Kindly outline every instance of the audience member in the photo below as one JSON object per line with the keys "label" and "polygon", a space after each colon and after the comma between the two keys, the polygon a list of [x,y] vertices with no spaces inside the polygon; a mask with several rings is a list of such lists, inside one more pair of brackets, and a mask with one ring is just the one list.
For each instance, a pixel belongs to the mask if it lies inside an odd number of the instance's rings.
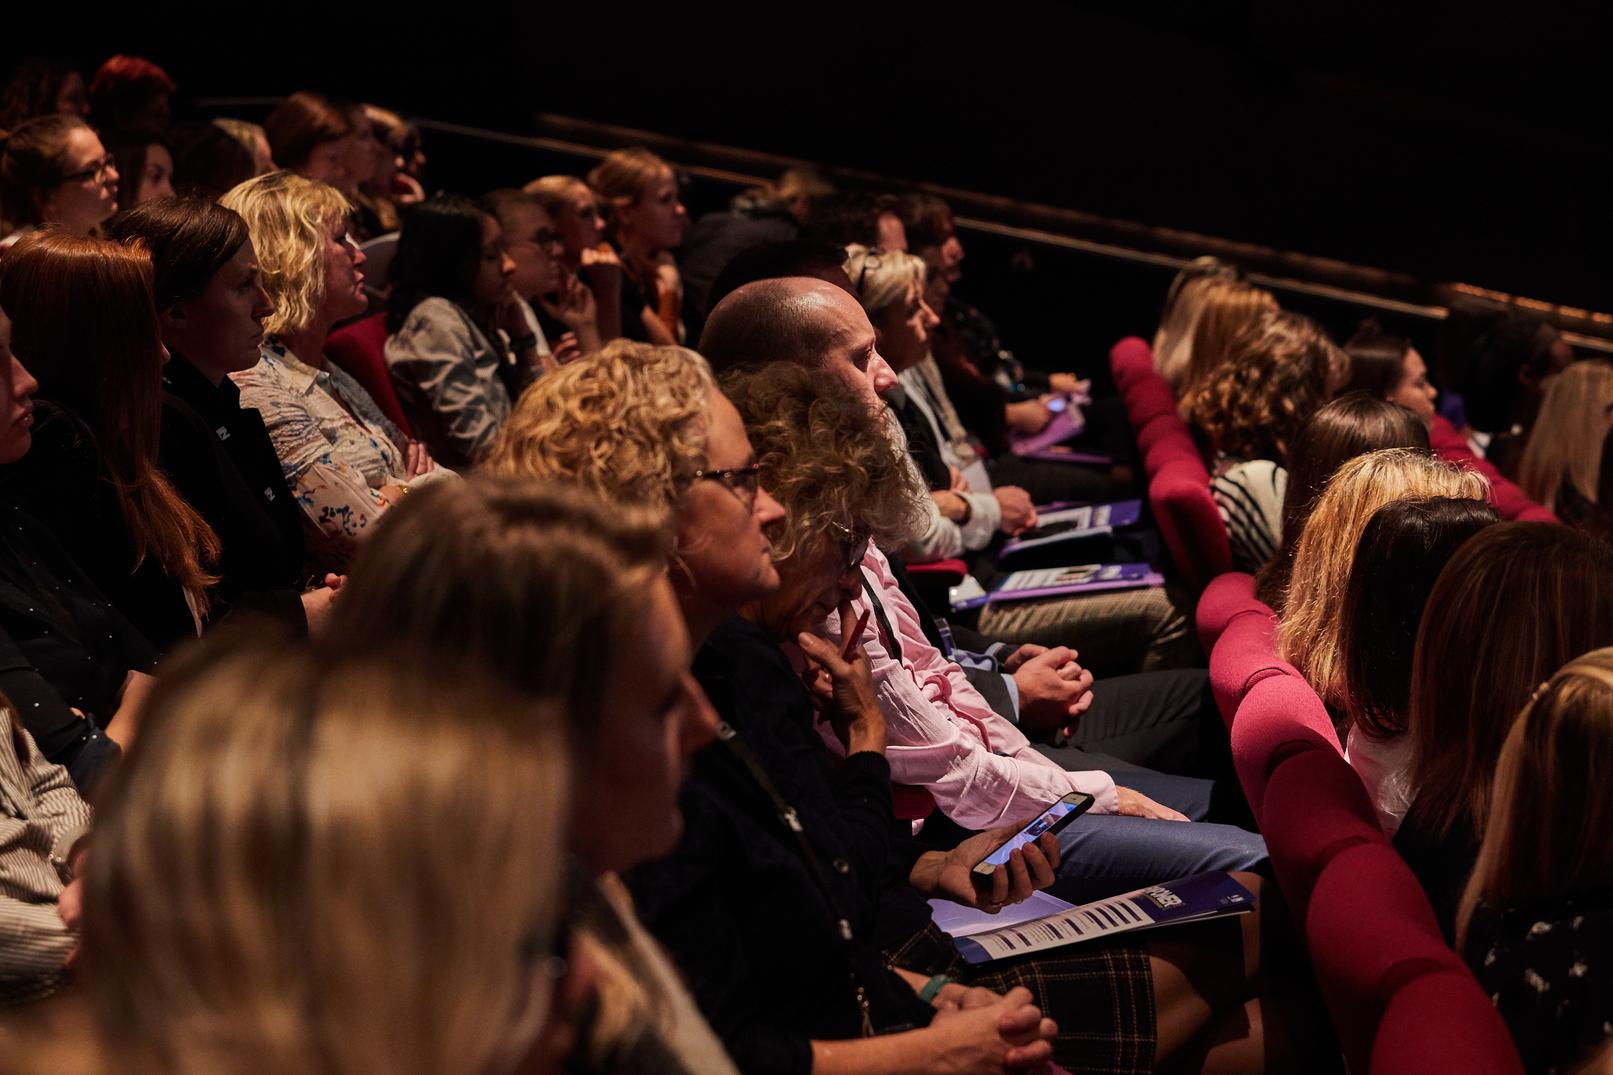
{"label": "audience member", "polygon": [[1348,378],[1340,392],[1361,391],[1372,397],[1401,405],[1411,410],[1427,425],[1431,425],[1436,412],[1434,404],[1439,392],[1428,381],[1428,369],[1422,357],[1408,340],[1384,332],[1374,319],[1367,319],[1343,347],[1349,362]]}
{"label": "audience member", "polygon": [[25,237],[0,261],[0,302],[13,316],[12,348],[38,380],[41,400],[34,405],[33,447],[24,460],[9,467],[4,495],[43,522],[90,579],[159,651],[198,634],[208,617],[221,547],[216,533],[174,487],[158,465],[164,349],[152,295],[152,260],[144,250],[47,231]]}
{"label": "audience member", "polygon": [[300,628],[318,629],[330,607],[334,577],[304,593],[305,561],[301,513],[289,489],[260,413],[240,406],[238,389],[228,375],[251,369],[259,360],[265,320],[274,312],[245,222],[235,213],[197,195],[156,201],[118,215],[108,226],[113,238],[148,249],[154,268],[153,296],[169,360],[164,367],[159,464],[184,500],[195,508],[220,539],[217,596],[237,608],[257,608]]}
{"label": "audience member", "polygon": [[[156,657],[151,645],[99,592],[64,551],[62,543],[4,494],[10,468],[25,457],[32,444],[33,394],[38,384],[10,351],[11,325],[0,298],[0,396],[0,506],[7,524],[0,527],[0,693],[11,702],[45,759],[66,767],[75,785],[87,796],[133,734],[142,700],[154,680],[148,673]],[[106,731],[116,720],[115,740]]]}
{"label": "audience member", "polygon": [[696,338],[711,305],[709,301],[711,286],[735,255],[761,244],[796,240],[802,222],[808,217],[814,200],[833,193],[833,184],[811,168],[790,168],[776,180],[736,195],[727,207],[704,215],[692,225],[679,251],[678,264],[686,293],[685,312],[690,318],[690,338]]}
{"label": "audience member", "polygon": [[89,86],[89,100],[91,116],[97,128],[102,131],[159,137],[170,127],[172,118],[171,98],[177,86],[161,67],[149,60],[137,56],[113,55],[98,68]]}
{"label": "audience member", "polygon": [[668,164],[643,148],[613,151],[587,175],[588,185],[603,203],[610,238],[621,261],[623,280],[621,292],[621,333],[629,338],[653,343],[674,344],[683,341],[683,285],[672,251],[681,245],[689,226],[687,211],[680,200],[678,179]]}
{"label": "audience member", "polygon": [[1272,294],[1235,277],[1221,277],[1205,287],[1200,311],[1194,326],[1185,372],[1180,381],[1179,399],[1183,417],[1189,420],[1204,383],[1230,359],[1243,363],[1250,339],[1248,335],[1280,311]]}
{"label": "audience member", "polygon": [[391,215],[396,219],[400,210],[424,200],[425,195],[417,174],[426,159],[419,149],[419,133],[415,127],[390,110],[373,104],[365,104],[363,108],[374,136],[386,151],[378,155],[376,168],[368,180],[367,191],[377,202],[385,216],[389,206]]}
{"label": "audience member", "polygon": [[1606,1043],[1613,1034],[1613,993],[1607,975],[1613,922],[1608,901],[1613,889],[1613,854],[1603,778],[1613,764],[1613,650],[1599,649],[1570,661],[1536,689],[1507,734],[1497,760],[1485,836],[1458,912],[1457,945],[1508,1025],[1527,1071],[1600,1071]]}
{"label": "audience member", "polygon": [[353,233],[358,240],[365,241],[397,228],[396,220],[383,219],[378,203],[366,190],[366,185],[374,175],[382,159],[391,155],[378,138],[364,105],[345,101],[332,103],[345,114],[352,132],[345,144],[348,157],[346,172],[350,180],[350,187],[341,188],[353,206]]}
{"label": "audience member", "polygon": [[1600,360],[1577,362],[1547,380],[1535,426],[1524,449],[1519,466],[1518,480],[1525,493],[1569,524],[1582,527],[1589,525],[1597,513],[1600,476],[1604,442],[1613,426],[1613,364]]}
{"label": "audience member", "polygon": [[539,198],[554,223],[563,251],[564,265],[591,293],[595,304],[599,338],[604,343],[623,335],[623,268],[620,258],[605,240],[606,223],[599,210],[596,197],[588,185],[574,176],[545,176],[527,184],[523,189]]}
{"label": "audience member", "polygon": [[814,200],[802,225],[799,238],[811,242],[828,243],[843,248],[854,243],[885,251],[908,252],[908,244],[903,220],[901,196],[893,193],[876,193],[866,190],[852,190],[824,196]]}
{"label": "audience member", "polygon": [[367,302],[362,289],[364,257],[347,233],[349,205],[340,192],[328,185],[281,170],[253,180],[227,193],[222,203],[245,219],[260,267],[260,278],[275,308],[264,324],[266,335],[259,362],[249,370],[230,374],[240,392],[240,405],[260,411],[289,487],[303,511],[310,560],[322,570],[342,571],[381,513],[417,484],[453,473],[437,467],[424,447],[403,437],[351,377],[325,360],[324,345],[333,324],[364,312]]}
{"label": "audience member", "polygon": [[266,167],[260,171],[250,148],[240,142],[216,122],[183,122],[170,130],[166,138],[173,164],[172,185],[175,191],[201,195],[215,200],[234,187],[273,168]]}
{"label": "audience member", "polygon": [[1340,697],[1347,727],[1346,756],[1364,782],[1385,834],[1393,836],[1411,800],[1407,779],[1412,742],[1406,736],[1414,644],[1425,605],[1441,570],[1464,542],[1501,518],[1492,506],[1473,499],[1436,497],[1391,502],[1374,513],[1366,524],[1352,559],[1339,618],[1338,670]]}
{"label": "audience member", "polygon": [[27,232],[47,223],[72,235],[87,236],[116,211],[120,177],[116,165],[89,124],[75,116],[60,114],[41,117],[23,123],[0,142],[0,229],[8,232],[0,241],[1,254]]}
{"label": "audience member", "polygon": [[1175,275],[1167,291],[1164,308],[1153,340],[1152,351],[1155,367],[1179,399],[1186,393],[1184,383],[1191,365],[1191,348],[1197,325],[1203,312],[1213,282],[1239,278],[1237,267],[1212,256],[1203,256],[1192,260]]}
{"label": "audience member", "polygon": [[1570,366],[1575,354],[1556,328],[1548,323],[1516,314],[1496,318],[1473,342],[1465,352],[1453,357],[1466,374],[1464,400],[1473,446],[1509,478],[1516,478],[1524,447],[1535,420],[1546,380]]}
{"label": "audience member", "polygon": [[388,517],[361,556],[336,612],[333,634],[339,637],[381,637],[418,646],[436,658],[473,662],[482,677],[533,701],[550,704],[569,721],[566,738],[573,792],[566,858],[575,871],[570,917],[579,934],[572,965],[597,964],[602,977],[596,1011],[584,1015],[577,1071],[732,1073],[729,1063],[660,949],[640,927],[616,872],[671,850],[679,836],[678,788],[690,754],[713,739],[716,720],[688,671],[691,649],[666,570],[670,542],[663,514],[596,498],[578,489],[516,478],[483,476],[426,490]]}
{"label": "audience member", "polygon": [[84,78],[78,69],[64,60],[47,58],[26,58],[21,61],[0,93],[0,131],[10,131],[28,120],[56,113],[64,113],[88,120],[90,113],[88,93]]}
{"label": "audience member", "polygon": [[568,787],[560,730],[548,711],[432,654],[419,660],[311,651],[283,642],[238,642],[192,654],[153,698],[148,727],[104,803],[84,871],[79,986],[63,1006],[18,1024],[5,1052],[15,1071],[324,1071],[349,1075],[381,1069],[441,1074],[532,1071],[549,1015],[563,898],[561,856]]}
{"label": "audience member", "polygon": [[1241,313],[1245,327],[1223,346],[1220,342],[1226,308],[1216,306],[1212,299],[1199,323],[1194,346],[1194,363],[1213,350],[1218,357],[1212,367],[1192,377],[1193,389],[1183,401],[1192,422],[1205,437],[1215,457],[1211,491],[1228,532],[1234,569],[1253,572],[1277,554],[1282,533],[1283,507],[1291,460],[1289,449],[1305,420],[1330,399],[1344,371],[1345,358],[1312,320],[1290,312],[1271,312],[1251,321]]}
{"label": "audience member", "polygon": [[250,154],[254,171],[250,179],[277,169],[265,130],[261,125],[233,118],[221,117],[213,120],[212,125],[225,132]]}
{"label": "audience member", "polygon": [[173,181],[175,170],[174,159],[164,141],[148,136],[132,140],[114,139],[108,148],[114,160],[120,179],[121,207],[127,209],[161,198],[172,196],[175,188]]}
{"label": "audience member", "polygon": [[510,285],[525,302],[534,320],[532,331],[543,341],[553,334],[554,361],[559,364],[598,350],[602,343],[598,329],[598,310],[592,291],[566,265],[563,243],[541,196],[520,190],[503,189],[490,192],[485,200],[501,226],[505,251],[515,265]]}
{"label": "audience member", "polygon": [[533,326],[529,309],[510,283],[517,267],[506,251],[501,223],[483,206],[456,195],[436,194],[414,210],[407,221],[391,265],[385,358],[410,423],[434,457],[456,468],[473,465],[486,456],[522,390],[554,362]]}
{"label": "audience member", "polygon": [[1381,449],[1402,448],[1426,454],[1430,451],[1428,429],[1409,409],[1357,392],[1350,392],[1326,404],[1303,421],[1287,454],[1290,461],[1282,501],[1281,540],[1275,556],[1265,562],[1256,574],[1257,597],[1281,616],[1299,535],[1325,485],[1342,464],[1358,456]]}
{"label": "audience member", "polygon": [[351,201],[363,176],[354,174],[354,147],[358,140],[352,117],[345,108],[320,94],[309,91],[299,91],[287,97],[265,118],[264,129],[275,165],[309,179],[329,184]]}
{"label": "audience member", "polygon": [[[619,500],[665,506],[672,511],[678,538],[674,583],[697,653],[694,670],[731,732],[694,758],[690,784],[682,798],[685,832],[672,858],[639,867],[628,877],[647,925],[669,948],[742,1071],[803,1071],[831,1062],[846,1071],[933,1070],[943,1066],[1033,1065],[1048,1056],[1040,1041],[1058,1034],[1058,1062],[1083,1069],[1141,1069],[1179,1050],[1208,1018],[1239,1023],[1220,1048],[1258,1055],[1260,1045],[1245,1019],[1246,984],[1188,1002],[1156,981],[1183,982],[1174,959],[1220,965],[1237,942],[1179,942],[1167,956],[1120,944],[1102,951],[1072,949],[992,975],[969,970],[931,926],[920,893],[999,905],[1050,881],[1051,838],[1016,854],[983,897],[960,878],[958,865],[974,861],[1009,830],[982,834],[950,852],[891,853],[892,818],[883,729],[864,653],[844,661],[830,644],[804,633],[799,641],[835,682],[827,718],[845,730],[849,754],[830,777],[823,771],[810,694],[770,637],[750,619],[780,586],[762,526],[781,514],[764,490],[738,414],[688,352],[623,344],[543,378],[522,400],[492,465],[540,475],[579,478]],[[980,989],[1006,989],[1006,995],[975,994],[980,1007],[959,1013],[918,994],[926,978],[943,969]],[[1019,980],[1033,982],[1069,1022],[1045,1025]],[[903,951],[894,961],[914,968],[897,975],[880,947],[887,938]],[[892,868],[910,885],[886,892],[878,879]],[[826,602],[843,571],[843,560],[824,581]],[[778,822],[781,815],[799,820],[801,840]]]}
{"label": "audience member", "polygon": [[[1591,650],[1613,644],[1613,548],[1586,534],[1553,523],[1511,523],[1492,525],[1462,545],[1443,570],[1430,595],[1417,636],[1407,725],[1412,744],[1409,786],[1413,797],[1394,842],[1422,883],[1447,939],[1451,938],[1457,901],[1473,865],[1490,805],[1491,785],[1502,745],[1516,717],[1536,687],[1566,662]],[[1555,789],[1542,787],[1536,790],[1549,797]]]}
{"label": "audience member", "polygon": [[1360,455],[1342,464],[1323,488],[1305,522],[1298,541],[1281,621],[1275,634],[1278,654],[1297,668],[1333,713],[1344,712],[1345,700],[1340,657],[1342,623],[1338,613],[1350,583],[1350,569],[1364,528],[1377,511],[1395,501],[1443,497],[1485,501],[1489,485],[1481,475],[1410,449],[1383,449]]}

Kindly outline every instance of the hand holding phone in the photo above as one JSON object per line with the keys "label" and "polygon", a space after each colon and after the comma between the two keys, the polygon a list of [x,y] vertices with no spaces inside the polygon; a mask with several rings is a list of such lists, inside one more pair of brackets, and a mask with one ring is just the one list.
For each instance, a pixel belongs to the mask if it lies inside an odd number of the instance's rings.
{"label": "hand holding phone", "polygon": [[1077,792],[1067,794],[974,866],[972,873],[977,882],[989,881],[996,869],[1007,864],[1013,851],[1033,842],[1045,833],[1056,834],[1091,807],[1095,801],[1093,795]]}

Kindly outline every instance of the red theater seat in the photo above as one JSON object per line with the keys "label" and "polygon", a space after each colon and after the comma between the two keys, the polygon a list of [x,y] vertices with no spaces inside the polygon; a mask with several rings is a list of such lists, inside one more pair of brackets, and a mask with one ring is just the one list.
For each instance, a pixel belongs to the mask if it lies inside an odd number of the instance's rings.
{"label": "red theater seat", "polygon": [[1495,466],[1473,452],[1467,442],[1448,420],[1441,416],[1436,416],[1430,435],[1431,447],[1435,454],[1444,459],[1462,465],[1485,475],[1491,482],[1491,502],[1507,521],[1561,522],[1555,514],[1530,498],[1515,484],[1505,478]]}
{"label": "red theater seat", "polygon": [[1202,589],[1215,577],[1231,569],[1231,552],[1225,528],[1209,490],[1209,475],[1188,428],[1180,418],[1168,386],[1154,369],[1149,345],[1134,336],[1120,340],[1111,350],[1111,369],[1143,458],[1148,480],[1148,497],[1156,525],[1182,580],[1195,589]]}
{"label": "red theater seat", "polygon": [[386,314],[379,313],[352,323],[330,334],[326,346],[327,355],[336,365],[355,379],[373,399],[384,415],[409,436],[415,436],[396,394],[384,356],[384,345],[387,337]]}

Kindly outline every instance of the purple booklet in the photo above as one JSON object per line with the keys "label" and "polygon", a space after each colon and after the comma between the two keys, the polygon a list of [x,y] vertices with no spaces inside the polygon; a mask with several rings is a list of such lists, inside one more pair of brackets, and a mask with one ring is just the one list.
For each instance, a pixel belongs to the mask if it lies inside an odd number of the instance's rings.
{"label": "purple booklet", "polygon": [[1112,465],[1114,461],[1112,456],[1100,453],[1082,452],[1073,450],[1061,445],[1055,445],[1044,449],[1032,451],[1021,451],[1015,447],[1014,452],[1019,458],[1049,462],[1106,466]]}
{"label": "purple booklet", "polygon": [[1021,437],[1012,437],[1011,448],[1016,455],[1023,456],[1053,447],[1079,434],[1085,427],[1084,417],[1075,402],[1065,400],[1063,407],[1054,414],[1048,424],[1037,434]]}
{"label": "purple booklet", "polygon": [[1011,573],[990,593],[952,602],[955,610],[967,609],[987,604],[1115,590],[1156,587],[1164,584],[1164,578],[1147,563],[1124,563],[1120,564],[1097,564],[1018,571]]}
{"label": "purple booklet", "polygon": [[1037,508],[1037,526],[1006,542],[998,555],[1006,556],[1019,552],[1092,536],[1112,533],[1115,529],[1135,525],[1141,516],[1141,500],[1130,500],[1104,504],[1080,504],[1061,502]]}
{"label": "purple booklet", "polygon": [[954,939],[965,962],[979,964],[1132,931],[1248,913],[1255,909],[1256,897],[1223,871],[1210,871],[1061,911],[1034,920]]}

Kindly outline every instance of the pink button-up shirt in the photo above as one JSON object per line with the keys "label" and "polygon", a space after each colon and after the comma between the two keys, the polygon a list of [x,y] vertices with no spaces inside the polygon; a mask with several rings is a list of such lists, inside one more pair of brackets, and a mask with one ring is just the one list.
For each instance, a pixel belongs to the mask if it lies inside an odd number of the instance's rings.
{"label": "pink button-up shirt", "polygon": [[[905,596],[881,551],[871,545],[862,565],[899,640],[900,660],[893,656],[882,640],[877,614],[871,615],[861,642],[871,660],[876,694],[887,723],[888,756],[893,782],[925,787],[945,815],[966,828],[984,829],[1029,819],[1073,790],[1095,796],[1092,813],[1115,813],[1119,807],[1115,781],[1102,771],[1069,772],[1038,752],[1012,722],[998,714],[968,681],[961,667],[945,657],[926,640],[916,610]],[[826,722],[818,726],[830,749],[843,756],[844,750]],[[831,614],[827,625],[829,641],[840,642],[839,616]],[[857,616],[870,607],[866,592],[852,604]]]}

